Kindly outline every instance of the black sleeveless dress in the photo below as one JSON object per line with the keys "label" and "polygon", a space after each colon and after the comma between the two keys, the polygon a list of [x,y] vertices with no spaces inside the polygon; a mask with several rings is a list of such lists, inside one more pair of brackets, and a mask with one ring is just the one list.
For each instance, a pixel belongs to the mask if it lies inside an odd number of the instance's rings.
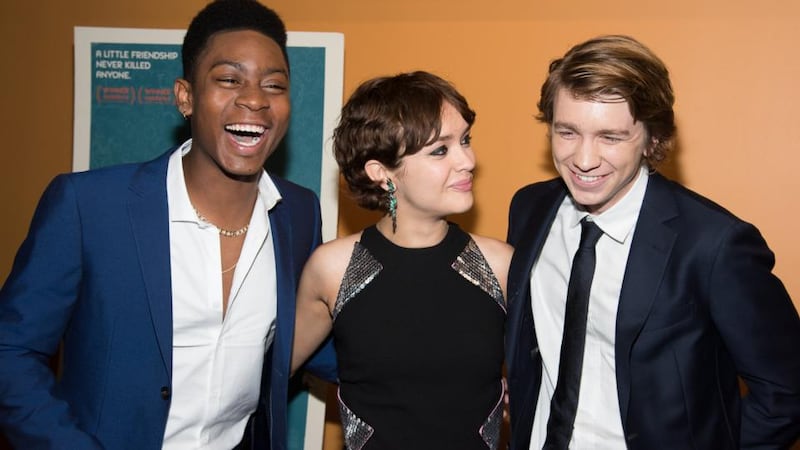
{"label": "black sleeveless dress", "polygon": [[398,247],[381,235],[374,226],[365,230],[355,246],[338,295],[333,315],[333,331],[339,366],[339,406],[348,450],[497,449],[503,410],[502,366],[505,307],[500,285],[474,241],[455,224],[451,224],[443,241],[433,247],[416,249]]}

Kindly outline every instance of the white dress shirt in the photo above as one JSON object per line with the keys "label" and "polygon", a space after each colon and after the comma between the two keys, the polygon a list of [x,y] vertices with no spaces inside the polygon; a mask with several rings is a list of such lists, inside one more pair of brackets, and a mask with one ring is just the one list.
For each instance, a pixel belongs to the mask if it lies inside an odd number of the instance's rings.
{"label": "white dress shirt", "polygon": [[561,204],[540,255],[531,272],[531,304],[536,336],[542,361],[542,378],[535,412],[530,449],[541,449],[545,441],[551,401],[557,383],[567,290],[573,257],[577,250],[581,233],[580,221],[587,215],[605,232],[596,245],[596,265],[590,295],[585,346],[578,406],[570,449],[626,449],[619,407],[615,367],[615,336],[617,308],[625,269],[633,235],[648,181],[648,170],[643,167],[629,192],[608,210],[596,216],[592,216],[578,207],[568,195]]}
{"label": "white dress shirt", "polygon": [[267,174],[263,172],[259,184],[259,192],[239,260],[236,265],[226,313],[223,318],[220,238],[217,228],[198,219],[189,198],[184,179],[182,157],[191,150],[191,139],[170,157],[167,175],[167,191],[170,221],[170,250],[173,321],[173,347],[172,398],[163,443],[164,449],[230,449],[240,442],[248,419],[257,406],[264,355],[272,341],[277,305],[277,293],[274,250],[267,213],[280,199],[280,194]]}

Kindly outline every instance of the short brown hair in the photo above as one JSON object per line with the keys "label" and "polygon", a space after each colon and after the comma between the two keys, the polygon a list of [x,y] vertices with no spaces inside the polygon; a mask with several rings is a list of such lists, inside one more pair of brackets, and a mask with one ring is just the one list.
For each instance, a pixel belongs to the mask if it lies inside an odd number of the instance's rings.
{"label": "short brown hair", "polygon": [[351,96],[343,108],[338,125],[333,134],[333,147],[335,158],[352,194],[359,205],[368,209],[388,211],[388,203],[385,192],[379,184],[370,179],[365,170],[365,164],[371,160],[376,160],[391,170],[400,166],[402,157],[414,154],[440,137],[442,111],[445,104],[451,104],[470,126],[475,122],[475,113],[469,106],[465,98],[447,81],[433,74],[421,71],[392,76],[373,78],[360,85]]}
{"label": "short brown hair", "polygon": [[606,97],[622,97],[627,101],[633,119],[643,123],[651,141],[645,156],[649,167],[654,168],[665,159],[673,144],[676,129],[673,110],[674,96],[666,66],[650,49],[631,37],[618,35],[607,35],[598,37],[572,47],[562,58],[555,60],[550,64],[548,76],[541,89],[538,120],[552,125],[554,102],[559,90],[564,88],[577,98],[601,102]]}

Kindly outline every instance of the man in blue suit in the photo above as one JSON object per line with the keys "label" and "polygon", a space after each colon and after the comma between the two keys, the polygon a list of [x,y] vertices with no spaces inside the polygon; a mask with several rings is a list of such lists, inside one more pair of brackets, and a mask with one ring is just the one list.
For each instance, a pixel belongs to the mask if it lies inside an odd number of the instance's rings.
{"label": "man in blue suit", "polygon": [[[287,389],[295,307],[295,289],[304,262],[321,240],[319,202],[311,191],[267,174],[262,166],[284,136],[289,122],[289,75],[284,24],[274,12],[252,0],[219,0],[208,5],[192,21],[183,44],[184,77],[174,83],[178,109],[191,120],[192,139],[150,162],[57,176],[44,193],[9,277],[0,292],[0,424],[15,448],[124,449],[175,449],[286,448]],[[326,346],[309,365],[325,378],[335,378],[334,357]],[[63,357],[60,376],[55,378],[47,363],[63,341]]]}
{"label": "man in blue suit", "polygon": [[[674,140],[673,93],[667,70],[655,54],[634,39],[623,36],[601,36],[578,45],[552,63],[541,91],[539,119],[548,125],[553,159],[560,178],[523,187],[511,201],[508,240],[515,248],[508,283],[510,305],[506,347],[510,403],[512,449],[692,449],[786,448],[797,439],[800,428],[800,320],[787,291],[772,273],[775,258],[757,229],[709,200],[656,173],[654,168],[664,159]],[[573,260],[583,230],[599,227],[597,244],[582,246],[575,266],[584,267],[587,253],[596,255],[586,283],[570,282]],[[740,395],[739,377],[746,384],[747,394]],[[583,289],[587,294],[585,304],[576,300]]]}

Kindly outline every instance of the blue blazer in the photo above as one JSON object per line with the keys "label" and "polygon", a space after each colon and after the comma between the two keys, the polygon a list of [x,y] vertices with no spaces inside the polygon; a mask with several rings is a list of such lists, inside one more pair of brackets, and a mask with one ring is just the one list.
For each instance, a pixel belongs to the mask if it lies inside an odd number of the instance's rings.
{"label": "blue blazer", "polygon": [[[619,300],[615,341],[617,387],[622,424],[629,449],[690,449],[787,448],[800,434],[800,319],[782,283],[771,273],[775,258],[756,228],[740,220],[712,202],[657,174],[651,175],[633,238]],[[528,450],[534,413],[541,377],[541,366],[530,303],[530,274],[567,190],[560,178],[527,186],[516,193],[511,203],[508,240],[515,248],[508,279],[509,303],[506,343],[511,423],[511,450]],[[750,393],[741,398],[737,375],[746,382]]]}
{"label": "blue blazer", "polygon": [[[18,252],[10,276],[0,292],[0,424],[15,448],[126,449],[161,449],[171,396],[172,364],[172,318],[169,225],[166,185],[167,164],[173,150],[153,161],[57,176],[47,188],[36,210],[28,236]],[[283,198],[269,213],[277,266],[278,297],[276,335],[264,367],[260,405],[246,432],[248,447],[278,449],[286,449],[286,407],[295,311],[295,290],[304,262],[321,240],[319,203],[311,191],[280,179],[273,178]],[[309,366],[326,379],[335,379],[335,358],[329,345],[319,352]],[[63,340],[63,357],[59,379],[53,376],[48,363]]]}

